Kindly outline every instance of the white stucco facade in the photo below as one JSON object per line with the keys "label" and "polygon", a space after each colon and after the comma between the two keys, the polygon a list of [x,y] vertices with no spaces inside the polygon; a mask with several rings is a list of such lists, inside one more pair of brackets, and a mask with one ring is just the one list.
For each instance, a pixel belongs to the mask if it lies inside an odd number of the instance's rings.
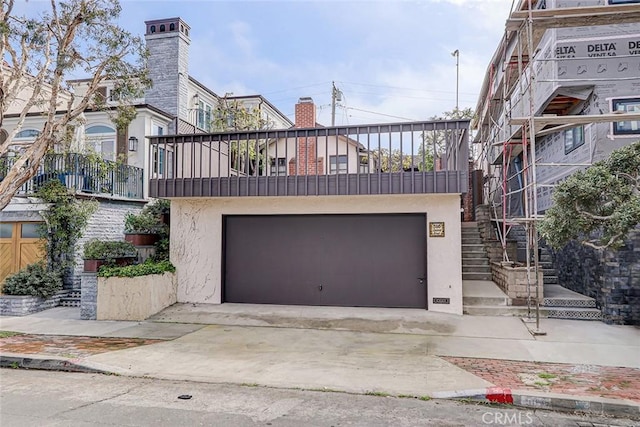
{"label": "white stucco facade", "polygon": [[[223,215],[329,214],[426,213],[426,222],[445,222],[445,237],[427,237],[427,284],[428,310],[462,315],[461,229],[460,221],[460,194],[422,194],[418,195],[325,196],[287,197],[207,198],[181,198],[172,200],[171,235],[171,261],[176,266],[178,285],[177,296],[178,302],[222,304]],[[450,298],[450,304],[433,304],[433,298]]]}

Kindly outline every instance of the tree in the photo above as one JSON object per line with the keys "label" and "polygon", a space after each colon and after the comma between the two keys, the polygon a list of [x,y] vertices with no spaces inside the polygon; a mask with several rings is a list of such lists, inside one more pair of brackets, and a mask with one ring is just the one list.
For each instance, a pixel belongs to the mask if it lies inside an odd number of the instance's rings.
{"label": "tree", "polygon": [[640,223],[640,141],[614,151],[607,160],[596,163],[583,171],[576,172],[555,188],[553,196],[554,206],[547,211],[543,220],[540,224],[540,234],[552,247],[559,249],[571,240],[576,239],[584,245],[597,249],[611,248],[615,249],[623,245],[626,235]]}
{"label": "tree", "polygon": [[[451,138],[456,136],[454,130],[442,130],[440,131],[426,131],[422,133],[422,141],[418,149],[418,160],[420,170],[424,170],[429,171],[433,170],[434,162],[434,149],[437,158],[446,153],[446,148],[447,144]],[[466,108],[462,110],[455,108],[451,111],[446,111],[440,116],[433,116],[429,120],[447,120],[472,119],[475,114],[472,108]]]}
{"label": "tree", "polygon": [[[237,100],[230,100],[225,96],[220,101],[213,111],[212,127],[213,132],[253,131],[269,129],[273,124],[263,116],[262,112],[258,106],[248,108]],[[250,174],[256,174],[261,170],[264,165],[265,157],[264,150],[265,140],[247,139],[242,140],[230,141],[231,164],[234,169]]]}
{"label": "tree", "polygon": [[[3,117],[9,109],[17,114],[17,124],[0,144],[0,157],[7,153],[17,133],[21,131],[28,114],[36,112],[45,118],[44,124],[32,144],[18,157],[0,183],[0,210],[4,208],[22,185],[37,173],[39,164],[47,152],[74,133],[69,129],[84,110],[110,109],[101,89],[108,80],[114,83],[112,93],[118,101],[112,114],[114,122],[121,128],[134,117],[134,108],[131,104],[132,99],[142,96],[149,83],[146,71],[147,52],[142,39],[127,32],[116,24],[121,8],[118,0],[86,0],[50,1],[50,9],[37,18],[13,15],[14,0],[3,0],[0,15],[0,56],[3,60],[0,76],[0,102]],[[68,80],[79,75],[89,76],[82,90],[73,91]]]}

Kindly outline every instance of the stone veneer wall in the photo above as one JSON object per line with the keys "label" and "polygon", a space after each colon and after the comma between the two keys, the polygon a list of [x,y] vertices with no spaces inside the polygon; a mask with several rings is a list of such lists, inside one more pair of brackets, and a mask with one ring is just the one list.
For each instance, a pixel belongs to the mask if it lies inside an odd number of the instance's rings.
{"label": "stone veneer wall", "polygon": [[[527,288],[528,280],[527,267],[512,267],[495,262],[491,262],[492,277],[493,281],[506,293],[511,300],[512,305],[526,305],[528,293]],[[543,272],[539,270],[538,275],[538,295],[541,303],[544,297]],[[536,293],[535,283],[530,288],[531,298],[535,301]],[[533,281],[535,281],[535,272],[532,270],[530,274]]]}
{"label": "stone veneer wall", "polygon": [[99,201],[99,208],[91,217],[82,237],[76,244],[75,260],[76,264],[71,278],[72,288],[77,290],[81,288],[81,280],[83,269],[83,263],[82,256],[84,244],[91,239],[116,240],[124,240],[124,221],[125,217],[128,212],[138,213],[146,203],[137,201],[129,201],[109,200],[103,199]]}
{"label": "stone veneer wall", "polygon": [[562,286],[595,299],[602,311],[603,319],[606,323],[640,325],[640,226],[635,231],[631,232],[624,246],[617,251],[599,251],[582,245],[576,242],[572,242],[559,251],[552,251],[553,262],[558,274],[559,282]]}
{"label": "stone veneer wall", "polygon": [[97,273],[89,272],[83,272],[78,275],[81,280],[81,298],[80,315],[82,320],[95,320],[97,315]]}
{"label": "stone veneer wall", "polygon": [[[501,242],[497,238],[495,227],[491,221],[490,206],[488,205],[477,205],[475,212],[476,220],[481,237],[489,258],[491,262],[503,262],[503,250]],[[507,253],[510,260],[515,260],[517,255],[517,243],[514,241],[507,241]]]}
{"label": "stone veneer wall", "polygon": [[50,298],[46,299],[33,296],[22,296],[4,295],[0,296],[0,315],[7,316],[23,316],[31,314],[58,306],[62,297],[67,293],[63,291],[58,293]]}

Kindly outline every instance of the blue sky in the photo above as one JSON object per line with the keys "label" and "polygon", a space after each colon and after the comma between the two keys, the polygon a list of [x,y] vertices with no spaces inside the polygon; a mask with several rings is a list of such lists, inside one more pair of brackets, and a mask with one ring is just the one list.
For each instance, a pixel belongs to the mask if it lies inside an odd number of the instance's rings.
{"label": "blue sky", "polygon": [[[374,123],[382,121],[421,120],[455,107],[456,75],[455,58],[450,54],[457,48],[460,52],[460,107],[474,107],[486,67],[502,35],[512,0],[458,0],[370,1],[293,0],[235,1],[207,0],[194,1],[124,0],[120,24],[132,33],[144,35],[144,20],[179,16],[191,26],[190,74],[220,95],[231,92],[237,95],[262,94],[292,119],[294,106],[299,97],[312,96],[318,107],[318,122],[330,125],[331,81],[345,94],[336,114],[336,124]],[[31,14],[46,6],[48,2],[18,0],[20,10]]]}

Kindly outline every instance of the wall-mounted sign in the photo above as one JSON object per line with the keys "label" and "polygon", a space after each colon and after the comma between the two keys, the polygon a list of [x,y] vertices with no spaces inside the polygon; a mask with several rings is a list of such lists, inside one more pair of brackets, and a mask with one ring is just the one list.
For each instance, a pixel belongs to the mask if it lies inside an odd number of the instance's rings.
{"label": "wall-mounted sign", "polygon": [[433,304],[450,304],[450,298],[438,298],[434,297],[433,300]]}
{"label": "wall-mounted sign", "polygon": [[445,237],[445,223],[443,222],[429,222],[429,237]]}

